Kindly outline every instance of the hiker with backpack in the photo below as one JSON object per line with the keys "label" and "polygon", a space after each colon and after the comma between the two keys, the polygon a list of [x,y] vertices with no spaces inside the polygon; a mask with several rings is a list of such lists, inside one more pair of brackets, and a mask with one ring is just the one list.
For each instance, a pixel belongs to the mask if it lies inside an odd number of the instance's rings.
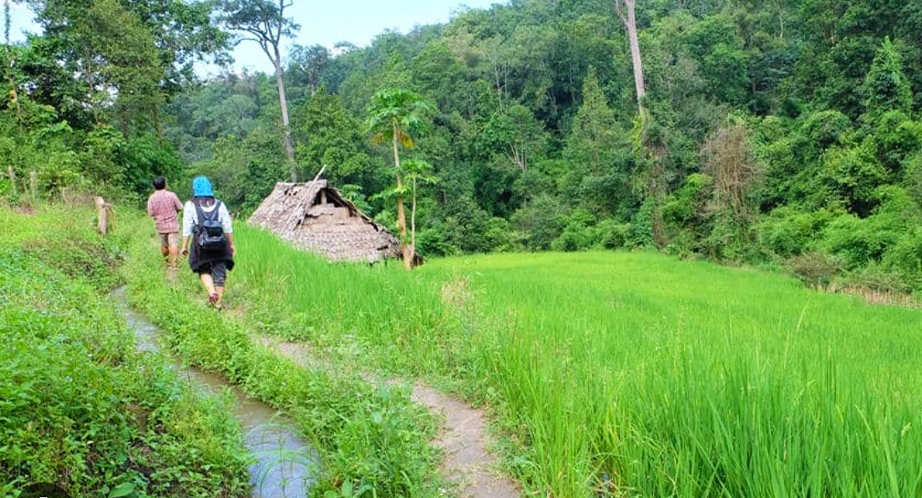
{"label": "hiker with backpack", "polygon": [[202,284],[208,294],[209,305],[221,310],[226,281],[227,272],[233,269],[235,249],[232,231],[232,221],[228,211],[223,202],[215,198],[210,180],[203,176],[197,176],[192,182],[193,198],[186,202],[183,212],[182,241],[181,255],[188,256],[191,270],[199,275]]}

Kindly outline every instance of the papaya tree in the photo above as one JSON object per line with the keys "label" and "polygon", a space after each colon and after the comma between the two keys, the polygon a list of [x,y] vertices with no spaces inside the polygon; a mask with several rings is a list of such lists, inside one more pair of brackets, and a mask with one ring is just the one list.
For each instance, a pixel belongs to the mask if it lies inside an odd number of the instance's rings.
{"label": "papaya tree", "polygon": [[402,88],[386,88],[378,91],[373,95],[367,109],[366,132],[371,134],[372,142],[377,144],[389,140],[392,149],[396,181],[394,192],[397,205],[397,227],[401,242],[401,250],[405,266],[411,270],[415,253],[412,242],[407,241],[407,227],[404,200],[407,189],[404,183],[400,159],[400,145],[410,150],[415,145],[413,135],[423,127],[427,118],[435,109],[433,105],[415,92]]}

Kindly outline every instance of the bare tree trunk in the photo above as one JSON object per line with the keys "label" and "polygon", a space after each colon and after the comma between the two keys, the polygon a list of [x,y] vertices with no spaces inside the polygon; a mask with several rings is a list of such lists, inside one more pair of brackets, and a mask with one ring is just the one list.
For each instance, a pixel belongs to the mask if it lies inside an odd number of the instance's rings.
{"label": "bare tree trunk", "polygon": [[11,23],[10,16],[10,0],[4,0],[4,14],[5,18],[4,27],[6,49],[9,65],[8,72],[10,87],[10,95],[16,106],[16,114],[17,118],[21,118],[21,108],[12,69],[13,65],[13,56],[11,48],[10,35],[10,27]]}
{"label": "bare tree trunk", "polygon": [[297,172],[295,164],[294,149],[291,135],[289,113],[281,63],[281,56],[277,44],[273,46],[274,56],[272,57],[276,76],[282,116],[282,120],[284,135],[284,143],[287,159],[290,165],[291,182],[297,182]]}
{"label": "bare tree trunk", "polygon": [[645,85],[643,73],[641,55],[636,25],[635,6],[635,0],[616,0],[615,7],[617,14],[624,24],[628,33],[635,84],[636,93],[638,105],[638,110],[642,109],[642,101],[645,94]]}
{"label": "bare tree trunk", "polygon": [[15,195],[17,193],[16,182],[16,177],[12,165],[8,165],[8,174],[10,179],[12,191]]}

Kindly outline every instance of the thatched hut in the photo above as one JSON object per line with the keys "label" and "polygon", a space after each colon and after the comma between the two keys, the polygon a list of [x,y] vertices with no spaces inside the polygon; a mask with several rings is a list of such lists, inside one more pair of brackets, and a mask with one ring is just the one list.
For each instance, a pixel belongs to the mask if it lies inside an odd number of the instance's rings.
{"label": "thatched hut", "polygon": [[359,210],[323,179],[305,183],[277,183],[273,191],[260,205],[248,220],[249,224],[267,229],[300,248],[321,254],[330,260],[372,262],[401,255],[399,239]]}

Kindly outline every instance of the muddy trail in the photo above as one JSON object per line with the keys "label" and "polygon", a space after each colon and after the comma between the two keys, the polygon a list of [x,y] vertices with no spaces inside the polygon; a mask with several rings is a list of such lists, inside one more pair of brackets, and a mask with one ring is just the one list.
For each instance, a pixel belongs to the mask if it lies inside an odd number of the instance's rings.
{"label": "muddy trail", "polygon": [[[488,449],[493,443],[487,431],[487,422],[483,410],[473,409],[461,401],[445,395],[430,387],[418,383],[413,385],[411,397],[412,401],[424,406],[442,419],[440,435],[432,443],[444,451],[445,458],[440,470],[444,477],[457,486],[459,498],[521,498],[521,493],[513,481],[499,472],[497,459]],[[308,345],[265,337],[261,337],[262,344],[302,366],[308,366],[314,359]],[[391,384],[397,381],[384,381]]]}

